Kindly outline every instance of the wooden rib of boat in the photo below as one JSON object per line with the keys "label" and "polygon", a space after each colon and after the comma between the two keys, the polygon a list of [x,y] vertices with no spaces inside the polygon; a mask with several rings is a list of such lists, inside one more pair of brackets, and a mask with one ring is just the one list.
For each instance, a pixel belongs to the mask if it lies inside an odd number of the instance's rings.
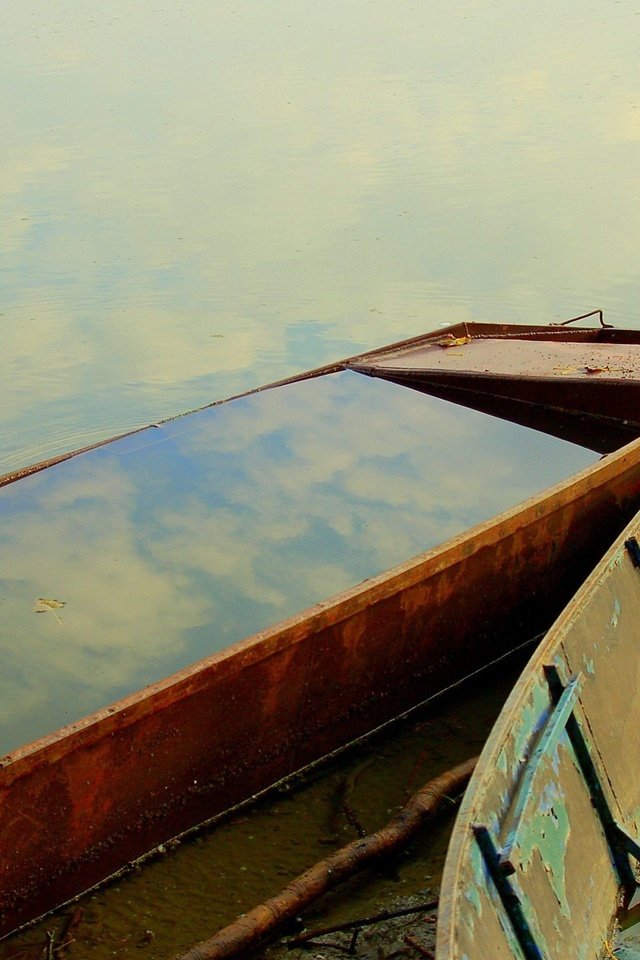
{"label": "wooden rib of boat", "polygon": [[433,693],[548,627],[618,532],[640,506],[640,445],[637,441],[568,480],[435,549],[119,701],[81,721],[7,755],[0,762],[0,932],[3,936],[97,883],[167,839],[221,813],[429,697]]}
{"label": "wooden rib of boat", "polygon": [[603,326],[596,328],[571,328],[561,325],[536,326],[475,323],[461,323],[354,359],[347,365],[361,373],[390,380],[428,394],[557,436],[600,452],[609,452],[640,436],[640,332]]}
{"label": "wooden rib of boat", "polygon": [[619,956],[611,943],[617,912],[635,890],[640,851],[640,779],[637,768],[638,723],[640,714],[638,632],[640,609],[640,514],[622,533],[553,626],[518,681],[490,735],[460,809],[449,848],[440,898],[437,960],[557,960]]}

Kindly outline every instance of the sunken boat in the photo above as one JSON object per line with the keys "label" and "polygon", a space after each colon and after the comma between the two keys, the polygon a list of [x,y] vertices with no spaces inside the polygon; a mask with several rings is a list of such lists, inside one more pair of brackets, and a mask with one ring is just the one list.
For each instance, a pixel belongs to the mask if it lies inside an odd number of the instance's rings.
{"label": "sunken boat", "polygon": [[[328,455],[321,426],[333,429],[339,466],[345,453],[348,428],[367,448],[357,474],[372,455],[372,435],[385,453],[397,437],[399,420],[413,417],[406,432],[412,445],[425,418],[411,391],[402,391],[403,417],[384,391],[397,388],[370,380],[341,363],[3,477],[0,492],[6,684],[16,691],[5,704],[0,781],[0,935],[4,936],[107,879],[172,838],[212,820],[408,710],[545,631],[640,505],[640,440],[512,507],[381,571],[310,605],[274,555],[262,560],[257,623],[267,609],[281,611],[268,628],[248,629],[253,611],[247,593],[230,597],[227,584],[256,576],[246,554],[262,533],[252,490],[269,472],[269,490],[292,491],[311,463],[310,436],[318,449],[315,472],[321,474]],[[286,454],[281,413],[284,404],[301,435],[302,463]],[[423,543],[417,509],[401,502],[392,518],[391,541],[403,523]],[[253,443],[262,457],[251,464],[249,487],[238,469],[237,453]],[[218,572],[223,587],[212,607],[202,558]],[[346,542],[356,541],[353,499],[333,525],[347,525]],[[250,535],[241,549],[229,504],[241,508]],[[237,606],[247,615],[239,637],[228,633],[226,624]],[[292,524],[288,500],[277,513],[276,541]],[[274,417],[269,443],[255,434],[257,419]],[[213,478],[224,479],[229,496],[223,502]],[[52,699],[36,710],[45,685],[52,687]],[[18,726],[13,743],[5,740],[11,720]],[[424,474],[418,469],[415,484],[425,494]],[[347,392],[359,398],[349,415]],[[326,497],[326,485],[318,484],[313,495]],[[213,533],[208,520],[213,512],[219,521]],[[187,648],[192,662],[179,666]],[[377,533],[367,543],[380,547]],[[321,543],[330,554],[334,540]]]}
{"label": "sunken boat", "polygon": [[605,325],[599,310],[601,323],[599,327],[569,328],[563,324],[542,326],[464,322],[355,358],[349,365],[355,370],[542,431],[605,454],[640,436],[640,332]]}

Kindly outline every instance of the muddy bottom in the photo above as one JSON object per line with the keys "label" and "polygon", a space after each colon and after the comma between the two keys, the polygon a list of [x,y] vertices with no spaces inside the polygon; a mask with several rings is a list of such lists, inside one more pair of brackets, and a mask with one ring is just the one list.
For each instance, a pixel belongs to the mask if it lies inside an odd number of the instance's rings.
{"label": "muddy bottom", "polygon": [[[184,842],[168,844],[161,855],[138,870],[86,897],[0,945],[0,959],[49,957],[90,960],[112,957],[166,960],[210,935],[285,886],[292,878],[335,849],[355,839],[360,829],[370,833],[385,824],[414,792],[432,778],[479,751],[522,665],[522,656],[432,702],[418,714],[401,721],[229,819]],[[364,872],[308,908],[299,926],[312,929],[368,917],[380,911],[416,906],[431,901],[437,893],[455,810],[453,803],[450,816],[445,814],[424,829],[410,847],[388,862]],[[285,944],[298,932],[293,928],[263,951],[273,960],[336,956],[350,949],[359,957],[417,956],[433,948],[435,912],[425,911],[363,927],[354,944],[352,931],[327,935],[302,950],[292,950]],[[60,941],[71,920],[72,926],[63,947]]]}

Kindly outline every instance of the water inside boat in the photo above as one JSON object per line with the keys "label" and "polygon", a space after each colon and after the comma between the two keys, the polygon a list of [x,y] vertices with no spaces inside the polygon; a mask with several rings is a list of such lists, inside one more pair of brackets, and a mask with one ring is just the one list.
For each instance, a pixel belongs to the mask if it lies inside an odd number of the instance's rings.
{"label": "water inside boat", "polygon": [[198,659],[433,546],[594,461],[593,453],[386,383],[344,372],[240,398],[142,431],[10,484],[0,490],[1,650],[4,668],[0,680],[0,750],[4,752],[49,732]]}

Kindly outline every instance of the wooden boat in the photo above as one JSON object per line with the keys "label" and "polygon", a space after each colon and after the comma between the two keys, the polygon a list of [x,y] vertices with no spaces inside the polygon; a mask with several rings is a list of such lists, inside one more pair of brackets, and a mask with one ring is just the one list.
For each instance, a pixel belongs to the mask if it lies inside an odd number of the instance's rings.
{"label": "wooden boat", "polygon": [[437,960],[484,960],[488,957],[539,960],[628,956],[612,946],[616,916],[635,891],[640,851],[640,780],[637,769],[637,735],[640,706],[639,684],[638,625],[640,606],[640,514],[618,538],[550,630],[520,678],[491,733],[459,811],[446,862],[440,900]]}
{"label": "wooden boat", "polygon": [[640,435],[640,332],[632,330],[615,329],[604,324],[599,310],[602,325],[597,328],[568,328],[563,325],[536,326],[476,323],[461,323],[354,359],[348,365],[359,372],[409,386],[413,389],[551,434],[600,452],[610,452]]}
{"label": "wooden boat", "polygon": [[[433,549],[124,697],[63,728],[9,752],[0,759],[0,936],[6,935],[122,869],[163,842],[217,816],[402,713],[546,629],[620,530],[640,506],[640,441],[609,456],[570,479]],[[156,451],[173,443],[180,461],[179,426],[171,423],[144,429],[0,478],[4,541],[9,527],[6,505],[16,492],[20,507],[15,544],[16,555],[25,550],[21,522],[34,512],[34,489],[43,491],[42,504],[58,478],[54,508],[60,512],[64,485],[75,476],[72,497],[78,497],[78,518],[92,510],[102,525],[110,521],[91,498],[86,482],[87,471],[113,485],[113,464],[144,450],[150,453],[141,472],[141,498],[147,497],[151,476],[165,484],[165,464]],[[345,361],[275,385],[314,381],[349,366]],[[41,552],[56,511],[50,509],[34,534],[35,550]],[[73,517],[62,532],[71,537]],[[6,629],[7,596],[3,608]]]}

